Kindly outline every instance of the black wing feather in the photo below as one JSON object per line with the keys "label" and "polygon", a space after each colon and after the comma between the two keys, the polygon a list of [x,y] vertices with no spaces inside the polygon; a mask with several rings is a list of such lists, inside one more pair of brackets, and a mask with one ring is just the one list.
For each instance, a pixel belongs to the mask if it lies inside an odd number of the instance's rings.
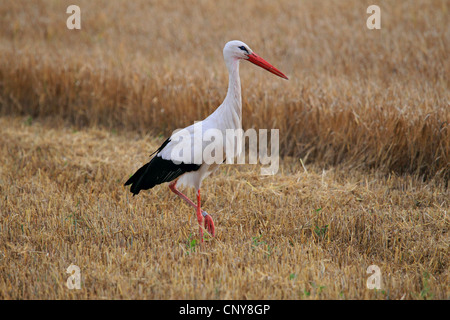
{"label": "black wing feather", "polygon": [[177,178],[184,173],[198,170],[201,166],[197,164],[189,164],[181,163],[177,164],[170,160],[165,160],[158,156],[158,154],[170,141],[169,137],[156,152],[156,156],[153,157],[150,162],[146,164],[136,171],[136,172],[133,176],[129,178],[125,185],[126,186],[131,184],[130,190],[135,196],[142,190],[147,190],[154,187],[154,186],[165,182],[169,182]]}

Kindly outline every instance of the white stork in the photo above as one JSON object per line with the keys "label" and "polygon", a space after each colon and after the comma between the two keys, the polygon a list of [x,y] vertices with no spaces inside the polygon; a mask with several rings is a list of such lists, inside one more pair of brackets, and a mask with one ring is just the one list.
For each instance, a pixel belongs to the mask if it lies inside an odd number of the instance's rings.
{"label": "white stork", "polygon": [[[226,160],[226,148],[223,155],[224,160],[219,163],[213,163],[204,158],[203,151],[206,145],[204,141],[200,141],[200,148],[193,147],[200,137],[193,137],[197,123],[186,128],[181,132],[188,133],[189,139],[180,139],[179,133],[175,133],[162,144],[152,155],[156,153],[150,161],[139,169],[124,185],[131,185],[130,190],[135,196],[142,190],[147,190],[161,183],[170,182],[169,189],[196,209],[197,218],[200,228],[200,235],[203,242],[203,228],[202,223],[204,217],[204,227],[211,235],[215,237],[215,228],[213,220],[209,214],[201,209],[200,189],[202,180],[208,176],[218,168],[219,164]],[[224,137],[227,129],[242,129],[241,119],[242,113],[241,87],[239,73],[239,64],[241,60],[246,60],[269,71],[274,74],[288,80],[284,74],[252,51],[244,42],[234,40],[227,43],[222,51],[229,74],[229,82],[227,95],[222,104],[209,116],[200,123],[203,132],[211,128],[221,131]],[[180,143],[188,143],[192,148],[191,158],[183,161],[174,160],[174,149],[178,147]],[[176,188],[181,185],[195,188],[197,192],[197,205]],[[202,151],[201,155],[195,154]],[[223,142],[219,145],[223,147]],[[196,161],[193,159],[201,159]]]}

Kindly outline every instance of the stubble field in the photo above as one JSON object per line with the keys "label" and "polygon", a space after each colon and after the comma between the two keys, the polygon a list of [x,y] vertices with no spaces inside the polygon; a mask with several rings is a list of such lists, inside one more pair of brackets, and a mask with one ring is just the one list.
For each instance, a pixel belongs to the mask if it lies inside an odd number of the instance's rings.
{"label": "stubble field", "polygon": [[[4,299],[73,298],[112,299],[449,299],[449,282],[448,189],[450,136],[448,128],[450,117],[448,78],[450,73],[448,5],[447,1],[381,1],[382,30],[367,30],[365,1],[291,1],[199,2],[194,5],[162,1],[78,1],[82,11],[82,30],[72,31],[65,28],[67,1],[47,1],[38,2],[10,1],[0,3],[0,179],[0,297]],[[245,63],[241,66],[244,128],[279,128],[282,158],[278,175],[260,176],[258,166],[225,165],[203,183],[203,206],[215,218],[217,237],[200,244],[195,213],[163,185],[133,198],[123,184],[173,130],[203,119],[219,105],[226,93],[227,73],[221,54],[224,43],[238,38],[289,76],[287,82]],[[66,269],[71,263],[81,267],[82,290],[68,290]],[[368,266],[375,265],[381,268],[382,290],[369,290],[366,285]]]}

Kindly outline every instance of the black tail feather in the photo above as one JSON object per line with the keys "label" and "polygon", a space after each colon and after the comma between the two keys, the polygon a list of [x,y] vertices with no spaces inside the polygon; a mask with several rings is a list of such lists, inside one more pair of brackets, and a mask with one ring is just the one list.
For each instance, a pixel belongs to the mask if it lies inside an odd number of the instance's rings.
{"label": "black tail feather", "polygon": [[132,184],[130,190],[133,194],[134,195],[138,194],[140,190],[138,189],[137,188],[139,180],[145,175],[145,172],[151,162],[149,162],[136,171],[136,173],[128,179],[126,183],[124,185],[126,186]]}
{"label": "black tail feather", "polygon": [[135,195],[139,194],[140,190],[147,190],[152,188],[156,185],[174,180],[184,173],[198,170],[201,165],[193,164],[183,164],[185,163],[176,164],[170,160],[166,160],[156,155],[150,162],[138,169],[134,175],[128,179],[124,186],[126,186],[131,184],[130,191]]}
{"label": "black tail feather", "polygon": [[169,137],[151,156],[156,153],[149,163],[146,164],[136,171],[136,173],[128,179],[124,186],[126,186],[131,184],[130,191],[135,195],[139,194],[140,190],[147,190],[152,188],[156,185],[174,180],[184,173],[198,170],[201,165],[193,164],[183,164],[185,163],[176,164],[170,160],[162,159],[158,154],[170,141]]}

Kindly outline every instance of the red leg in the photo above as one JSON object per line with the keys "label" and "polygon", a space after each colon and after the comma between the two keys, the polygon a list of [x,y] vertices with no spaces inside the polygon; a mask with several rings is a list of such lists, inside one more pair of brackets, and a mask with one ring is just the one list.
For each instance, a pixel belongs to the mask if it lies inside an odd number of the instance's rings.
{"label": "red leg", "polygon": [[[205,219],[204,220],[204,226],[209,233],[214,237],[215,235],[215,228],[213,220],[211,216],[204,211],[201,210],[200,205],[200,192],[198,191],[197,197],[198,203],[196,206],[189,198],[179,191],[176,187],[176,181],[177,183],[176,179],[175,181],[170,183],[169,186],[170,190],[173,192],[181,198],[189,205],[195,208],[196,209],[197,217],[199,221],[200,227],[201,225],[201,219],[202,215]],[[204,230],[201,230],[201,235],[203,231]],[[203,235],[202,237],[202,242],[203,240]],[[199,212],[200,210],[200,214],[199,216]]]}
{"label": "red leg", "polygon": [[197,194],[197,217],[199,225],[199,234],[200,232],[201,242],[203,242],[204,241],[203,236],[203,228],[202,226],[203,218],[201,210],[201,204],[200,193],[200,189],[198,189]]}
{"label": "red leg", "polygon": [[196,206],[189,198],[179,191],[176,187],[176,181],[177,183],[176,179],[175,181],[170,183],[169,186],[170,190],[173,192],[181,198],[188,204],[195,208],[197,208],[197,204]]}

